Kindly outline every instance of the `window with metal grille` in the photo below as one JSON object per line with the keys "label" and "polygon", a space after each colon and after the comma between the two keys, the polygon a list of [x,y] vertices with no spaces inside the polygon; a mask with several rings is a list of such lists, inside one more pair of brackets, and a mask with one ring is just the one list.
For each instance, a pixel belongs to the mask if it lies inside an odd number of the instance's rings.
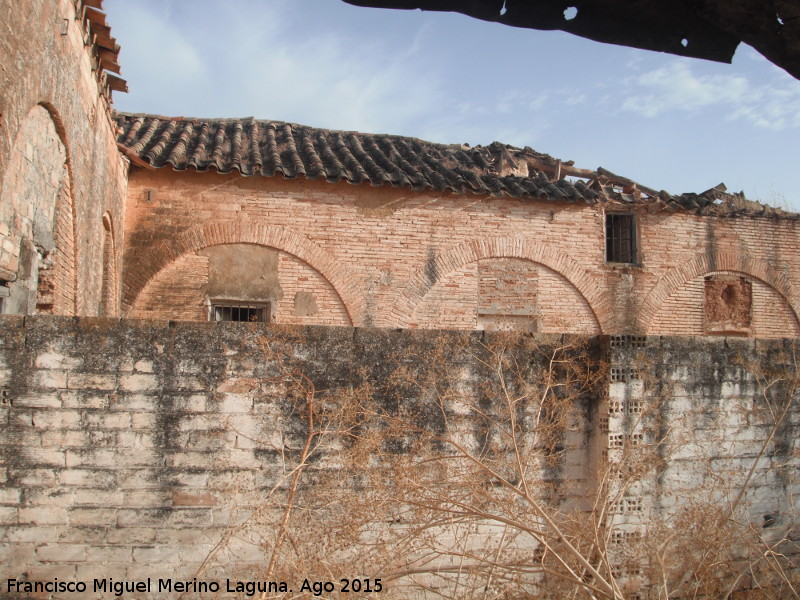
{"label": "window with metal grille", "polygon": [[637,263],[636,250],[635,221],[635,216],[630,214],[606,214],[606,261],[617,263]]}
{"label": "window with metal grille", "polygon": [[269,304],[254,304],[216,303],[211,305],[210,316],[210,320],[215,321],[254,322],[267,322],[269,318]]}

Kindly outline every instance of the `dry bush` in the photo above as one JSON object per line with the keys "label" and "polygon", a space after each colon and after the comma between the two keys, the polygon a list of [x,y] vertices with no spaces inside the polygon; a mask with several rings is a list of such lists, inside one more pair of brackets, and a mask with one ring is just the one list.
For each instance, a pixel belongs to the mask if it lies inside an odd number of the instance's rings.
{"label": "dry bush", "polygon": [[[753,415],[771,428],[749,473],[734,472],[707,478],[702,486],[687,491],[676,511],[635,503],[654,494],[669,453],[670,430],[659,409],[658,386],[650,386],[649,408],[625,420],[620,446],[607,451],[608,437],[597,424],[608,411],[608,362],[596,339],[496,334],[476,343],[476,337],[448,335],[418,346],[410,357],[405,350],[375,358],[381,367],[354,373],[349,384],[319,389],[297,358],[297,338],[276,336],[263,346],[275,376],[267,383],[283,392],[282,474],[243,521],[232,526],[230,538],[246,539],[261,546],[265,562],[257,578],[270,581],[338,581],[342,578],[381,579],[381,598],[515,599],[584,598],[637,599],[797,597],[797,574],[792,565],[794,520],[780,536],[768,538],[747,518],[747,492],[758,462],[767,459],[797,400],[796,372],[755,373],[764,399]],[[261,596],[311,598],[297,589],[293,595]],[[333,592],[320,597],[347,597]]]}

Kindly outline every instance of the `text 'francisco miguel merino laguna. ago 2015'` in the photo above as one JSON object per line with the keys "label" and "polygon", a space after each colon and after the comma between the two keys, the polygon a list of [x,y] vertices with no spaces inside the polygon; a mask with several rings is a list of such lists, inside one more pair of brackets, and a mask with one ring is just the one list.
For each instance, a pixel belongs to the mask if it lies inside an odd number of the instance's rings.
{"label": "text 'francisco miguel merino laguna. ago 2015'", "polygon": [[[55,593],[66,594],[84,594],[88,592],[113,595],[120,598],[123,594],[140,593],[192,593],[196,594],[225,592],[243,594],[250,597],[260,593],[290,593],[294,591],[286,581],[244,581],[227,579],[223,582],[212,580],[174,580],[170,578],[149,578],[135,581],[123,580],[115,580],[111,578],[93,579],[90,583],[83,581],[53,579],[42,581],[27,581],[8,578],[5,586],[7,594]],[[317,595],[326,592],[380,592],[382,587],[380,578],[340,579],[338,584],[331,581],[310,581],[305,578],[299,588],[300,592],[307,591]]]}

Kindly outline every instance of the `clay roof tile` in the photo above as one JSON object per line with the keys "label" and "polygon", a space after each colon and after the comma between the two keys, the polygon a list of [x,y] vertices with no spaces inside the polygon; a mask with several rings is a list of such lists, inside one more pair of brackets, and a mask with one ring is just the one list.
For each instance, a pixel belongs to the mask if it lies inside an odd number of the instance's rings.
{"label": "clay roof tile", "polygon": [[[673,195],[652,190],[600,167],[594,171],[575,168],[572,162],[559,160],[526,147],[522,149],[494,142],[488,146],[444,145],[408,137],[327,130],[282,122],[247,119],[192,119],[118,113],[116,117],[119,128],[118,143],[127,155],[140,158],[156,168],[170,167],[179,171],[191,166],[200,171],[214,169],[222,174],[237,171],[243,175],[325,178],[328,182],[346,181],[352,184],[390,185],[420,190],[449,191],[455,193],[556,201],[596,203],[611,201],[626,204],[649,202],[664,208],[675,207],[700,213],[721,212],[718,195],[731,196],[718,191],[713,199],[697,194]],[[744,209],[754,211],[749,202]]]}

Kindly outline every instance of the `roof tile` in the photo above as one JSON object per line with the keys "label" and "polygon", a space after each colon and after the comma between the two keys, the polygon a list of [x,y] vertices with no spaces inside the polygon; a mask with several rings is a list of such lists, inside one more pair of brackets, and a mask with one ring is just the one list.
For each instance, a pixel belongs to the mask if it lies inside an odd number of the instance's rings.
{"label": "roof tile", "polygon": [[727,214],[783,212],[760,204],[744,201],[743,195],[727,194],[719,187],[700,194],[684,194],[677,196],[653,190],[599,167],[594,171],[574,168],[571,162],[563,162],[526,147],[522,149],[494,142],[488,146],[442,145],[408,137],[328,130],[281,122],[246,119],[208,119],[170,118],[152,115],[117,113],[118,145],[128,156],[154,168],[170,167],[179,171],[190,168],[200,171],[215,170],[220,173],[238,172],[243,175],[302,177],[309,179],[406,188],[524,199],[594,203],[600,201],[631,203],[644,201],[697,212]]}

